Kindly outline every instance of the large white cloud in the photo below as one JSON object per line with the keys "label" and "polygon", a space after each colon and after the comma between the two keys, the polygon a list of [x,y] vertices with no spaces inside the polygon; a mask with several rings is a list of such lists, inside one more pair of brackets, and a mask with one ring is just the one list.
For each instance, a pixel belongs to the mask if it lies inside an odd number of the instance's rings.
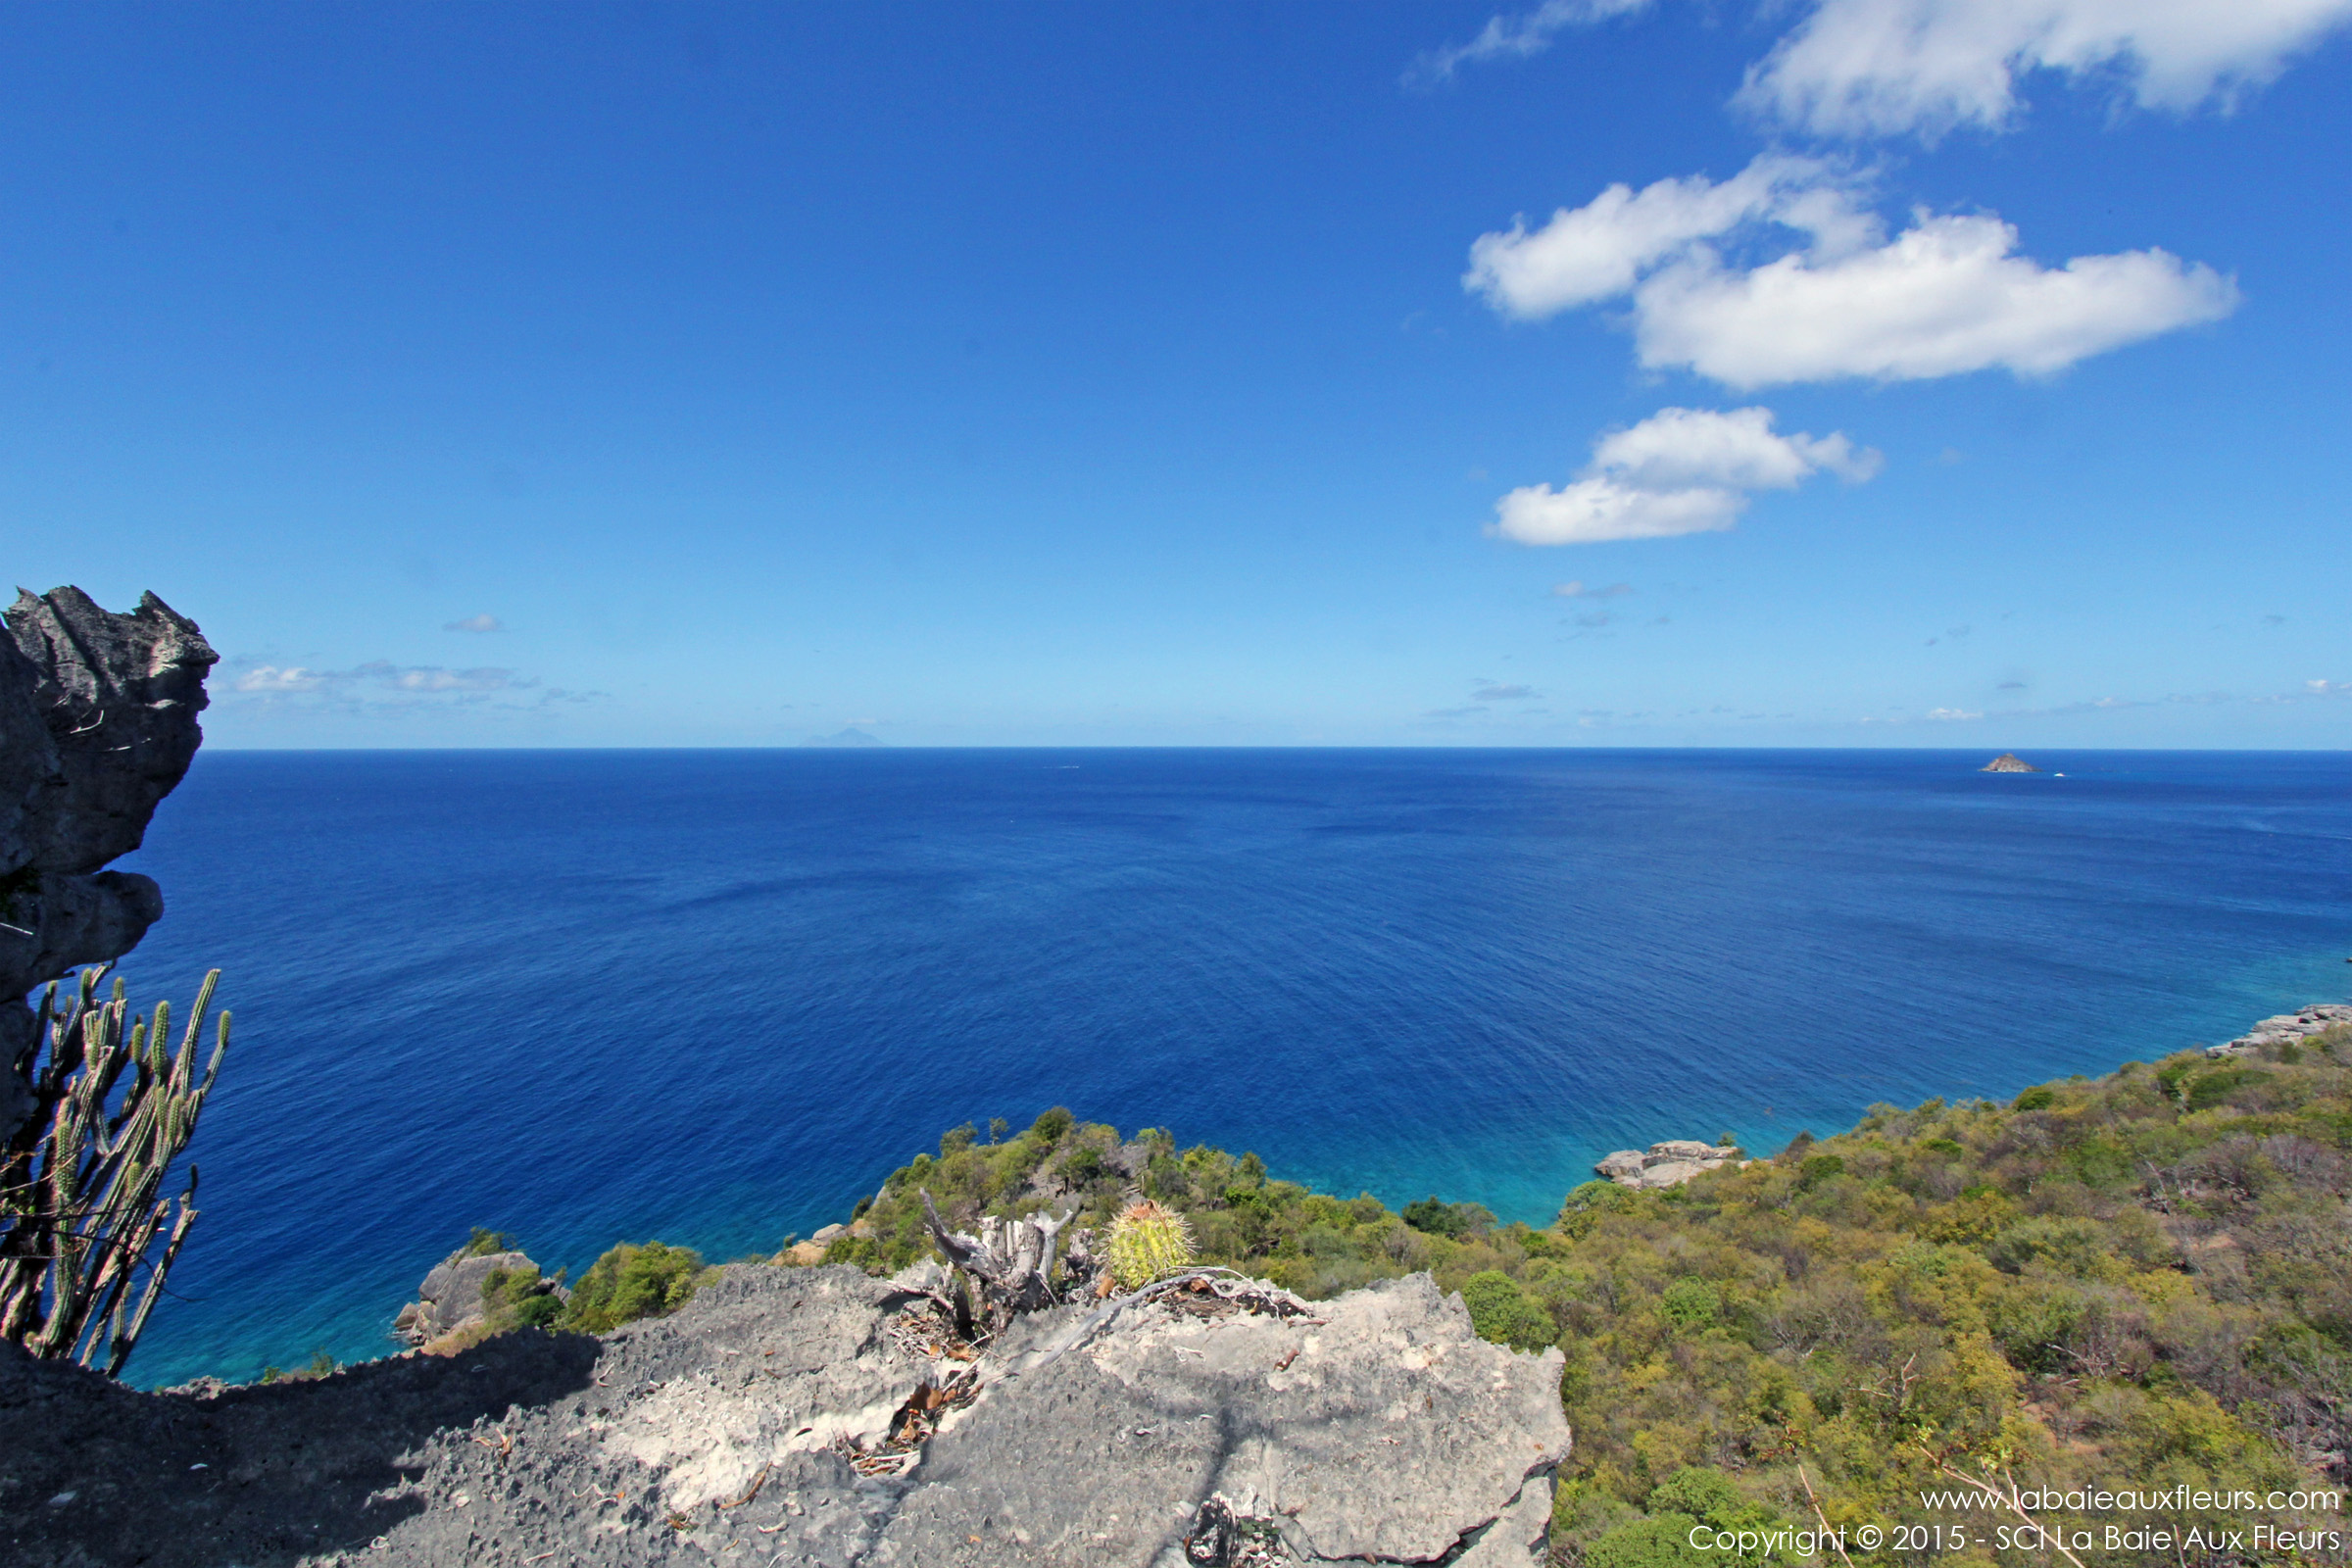
{"label": "large white cloud", "polygon": [[[1645,366],[1687,368],[1737,388],[1842,378],[1919,379],[2000,367],[2025,375],[2050,374],[2093,354],[2230,314],[2239,298],[2231,280],[2156,249],[2079,258],[2053,269],[2017,254],[2018,233],[1995,216],[1914,216],[1912,226],[1889,240],[1864,201],[1859,177],[1821,162],[1768,154],[1721,184],[1696,176],[1659,181],[1638,192],[1620,184],[1530,232],[1523,223],[1479,237],[1464,283],[1505,315],[1530,318],[1631,294],[1638,350]],[[1752,268],[1727,261],[1724,248],[1734,237],[1780,253]]]}
{"label": "large white cloud", "polygon": [[1817,471],[1830,471],[1856,483],[1873,475],[1881,465],[1879,453],[1855,448],[1841,432],[1823,437],[1774,432],[1772,411],[1754,407],[1728,412],[1668,408],[1646,420],[1599,439],[1583,476],[1557,489],[1545,483],[1515,489],[1497,503],[1494,533],[1527,545],[1556,545],[1669,536],[1733,527],[1753,489],[1791,488]]}
{"label": "large white cloud", "polygon": [[2352,0],[1818,0],[1809,15],[1749,72],[1738,102],[1786,123],[1823,135],[1936,134],[1964,123],[1997,129],[2015,119],[2020,77],[2036,69],[2120,79],[2142,106],[2187,110],[2270,81],[2298,53],[2352,18]]}
{"label": "large white cloud", "polygon": [[1887,244],[1825,261],[1794,253],[1749,270],[1731,270],[1703,254],[1663,270],[1641,285],[1636,297],[1636,336],[1641,361],[1649,367],[1685,367],[1735,388],[1855,377],[1888,380],[1925,379],[2000,367],[2022,375],[2044,375],[2123,345],[2230,315],[2239,300],[2234,283],[2201,265],[2188,265],[2159,249],[2076,258],[2054,269],[2016,254],[2017,232],[1995,217],[1923,217]]}

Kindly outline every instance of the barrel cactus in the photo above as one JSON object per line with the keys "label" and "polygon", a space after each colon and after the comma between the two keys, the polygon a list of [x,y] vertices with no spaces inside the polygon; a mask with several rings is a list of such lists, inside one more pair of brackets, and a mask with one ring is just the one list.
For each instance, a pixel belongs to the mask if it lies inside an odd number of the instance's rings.
{"label": "barrel cactus", "polygon": [[1182,1214],[1147,1199],[1130,1202],[1111,1222],[1107,1245],[1107,1264],[1118,1286],[1131,1291],[1192,1265],[1196,1259],[1191,1232]]}

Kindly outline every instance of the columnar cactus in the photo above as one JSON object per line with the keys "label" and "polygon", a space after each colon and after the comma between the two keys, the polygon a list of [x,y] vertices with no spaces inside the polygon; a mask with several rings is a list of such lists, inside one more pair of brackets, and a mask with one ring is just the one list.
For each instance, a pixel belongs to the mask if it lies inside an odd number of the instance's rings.
{"label": "columnar cactus", "polygon": [[[132,1018],[119,978],[107,1003],[95,1000],[103,967],[84,970],[75,1001],[61,1010],[52,985],[39,1011],[47,1048],[32,1080],[36,1112],[0,1151],[0,1336],[40,1357],[69,1357],[117,1375],[136,1343],[196,1213],[196,1169],[176,1204],[156,1195],[191,1137],[226,1050],[231,1015],[220,1013],[217,1043],[200,1081],[195,1074],[199,1042],[220,971],[206,975],[178,1049],[169,1049],[170,1005],[159,1003],[153,1020]],[[134,1307],[130,1288],[142,1267],[147,1277]],[[148,1256],[171,1220],[160,1258]]]}

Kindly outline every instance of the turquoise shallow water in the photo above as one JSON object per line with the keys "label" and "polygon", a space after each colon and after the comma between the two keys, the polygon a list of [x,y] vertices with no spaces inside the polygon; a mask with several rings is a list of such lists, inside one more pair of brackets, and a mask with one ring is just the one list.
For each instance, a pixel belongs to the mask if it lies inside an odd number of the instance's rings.
{"label": "turquoise shallow water", "polygon": [[581,1267],[614,1240],[660,1236],[724,1258],[813,1230],[956,1122],[1068,1105],[1083,1116],[1260,1152],[1278,1175],[1397,1202],[1435,1192],[1539,1222],[1608,1149],[1731,1130],[1755,1149],[1847,1124],[1871,1102],[1988,1095],[2231,1035],[2256,1017],[2352,985],[2352,758],[2339,754],[2036,754],[2068,776],[1984,776],[1981,753],[889,751],[204,754],[130,863],[163,881],[172,912],[124,967],[139,997],[187,996],[205,965],[221,965],[238,1040],[197,1141],[205,1211],[130,1372],[144,1384],[390,1349],[384,1328],[425,1268],[479,1223],[514,1232],[544,1264]]}

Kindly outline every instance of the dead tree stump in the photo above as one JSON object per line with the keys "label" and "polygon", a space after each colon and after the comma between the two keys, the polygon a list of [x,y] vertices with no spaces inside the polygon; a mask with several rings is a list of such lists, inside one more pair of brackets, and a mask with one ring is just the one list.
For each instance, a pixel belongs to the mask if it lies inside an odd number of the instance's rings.
{"label": "dead tree stump", "polygon": [[1057,1217],[1040,1215],[1022,1219],[982,1216],[977,1236],[951,1231],[942,1220],[927,1190],[920,1190],[925,1219],[934,1242],[949,1261],[976,1284],[980,1298],[980,1314],[990,1332],[1001,1329],[1014,1314],[1038,1309],[1056,1301],[1049,1282],[1059,1234],[1074,1216],[1075,1210]]}

